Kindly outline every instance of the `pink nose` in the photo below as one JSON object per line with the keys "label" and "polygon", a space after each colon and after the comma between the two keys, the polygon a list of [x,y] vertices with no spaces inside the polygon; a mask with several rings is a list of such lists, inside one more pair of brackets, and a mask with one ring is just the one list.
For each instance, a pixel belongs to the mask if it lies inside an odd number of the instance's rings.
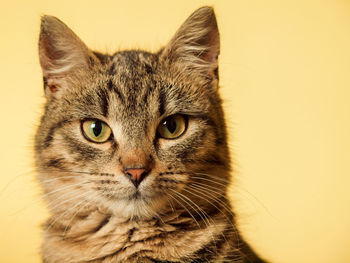
{"label": "pink nose", "polygon": [[138,186],[141,182],[146,176],[147,174],[146,169],[142,168],[125,168],[124,170],[124,174],[126,174],[135,186],[135,187],[139,187]]}

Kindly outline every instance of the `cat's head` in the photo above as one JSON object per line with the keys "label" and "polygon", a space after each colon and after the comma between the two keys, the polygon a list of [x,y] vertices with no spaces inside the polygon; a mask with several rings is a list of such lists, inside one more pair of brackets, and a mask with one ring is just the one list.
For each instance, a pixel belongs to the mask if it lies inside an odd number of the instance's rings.
{"label": "cat's head", "polygon": [[202,196],[218,195],[225,193],[226,183],[215,184],[213,177],[227,180],[229,167],[225,128],[220,98],[218,94],[218,71],[219,35],[215,15],[211,7],[203,7],[194,12],[183,24],[168,44],[156,53],[140,51],[128,51],[118,52],[113,55],[105,55],[92,51],[63,23],[55,17],[43,16],[39,44],[40,63],[43,71],[46,100],[45,112],[36,136],[36,157],[40,180],[51,210],[56,213],[96,206],[128,218],[151,217],[169,208],[172,202],[184,204],[189,197],[199,203]]}

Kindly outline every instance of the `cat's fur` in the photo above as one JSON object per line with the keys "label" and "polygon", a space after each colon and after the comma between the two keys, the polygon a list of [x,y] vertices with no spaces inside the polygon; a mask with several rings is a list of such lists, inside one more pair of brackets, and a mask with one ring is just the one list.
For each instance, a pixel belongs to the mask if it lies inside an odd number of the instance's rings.
{"label": "cat's fur", "polygon": [[[47,16],[42,17],[39,47],[40,62],[43,70],[45,92],[47,99],[45,110],[36,137],[36,162],[39,173],[39,178],[51,216],[44,225],[43,260],[48,263],[91,262],[262,262],[242,239],[235,226],[234,218],[226,193],[230,178],[230,162],[224,118],[218,90],[218,75],[219,35],[213,8],[203,7],[194,12],[180,28],[170,42],[156,53],[134,50],[107,55],[91,51],[68,27],[55,17]],[[182,114],[188,116],[188,127],[184,135],[173,141],[157,137],[156,129],[162,119],[172,114]],[[92,118],[104,121],[113,131],[113,139],[100,144],[87,141],[81,133],[81,121]],[[151,171],[137,189],[122,171],[125,166],[145,166]]]}

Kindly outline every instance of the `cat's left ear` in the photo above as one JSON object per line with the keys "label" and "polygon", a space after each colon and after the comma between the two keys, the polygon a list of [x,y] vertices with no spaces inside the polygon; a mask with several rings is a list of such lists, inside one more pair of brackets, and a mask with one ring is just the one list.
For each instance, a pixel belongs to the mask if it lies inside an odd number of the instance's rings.
{"label": "cat's left ear", "polygon": [[61,21],[55,17],[51,16],[43,16],[41,20],[41,26],[39,42],[39,52],[40,64],[43,72],[45,89],[45,93],[48,98],[60,98],[65,91],[69,88],[69,79],[78,72],[87,72],[98,60],[96,57],[72,30]]}
{"label": "cat's left ear", "polygon": [[161,56],[164,59],[169,60],[172,65],[176,64],[177,67],[190,74],[197,73],[206,77],[218,78],[218,58],[220,51],[220,37],[215,14],[213,8],[205,6],[205,7],[200,8],[190,15],[190,17],[183,23],[169,43],[162,51]]}

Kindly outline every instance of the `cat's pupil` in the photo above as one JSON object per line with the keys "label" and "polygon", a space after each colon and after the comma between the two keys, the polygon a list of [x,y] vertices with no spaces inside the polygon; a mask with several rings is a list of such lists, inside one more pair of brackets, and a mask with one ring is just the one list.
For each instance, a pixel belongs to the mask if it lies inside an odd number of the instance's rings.
{"label": "cat's pupil", "polygon": [[91,124],[91,128],[93,132],[93,134],[97,137],[101,134],[102,130],[102,122],[98,121],[96,121]]}
{"label": "cat's pupil", "polygon": [[173,118],[169,118],[171,119],[166,120],[164,124],[165,124],[165,125],[169,131],[170,133],[174,133],[176,131],[177,123],[176,125],[176,120]]}

